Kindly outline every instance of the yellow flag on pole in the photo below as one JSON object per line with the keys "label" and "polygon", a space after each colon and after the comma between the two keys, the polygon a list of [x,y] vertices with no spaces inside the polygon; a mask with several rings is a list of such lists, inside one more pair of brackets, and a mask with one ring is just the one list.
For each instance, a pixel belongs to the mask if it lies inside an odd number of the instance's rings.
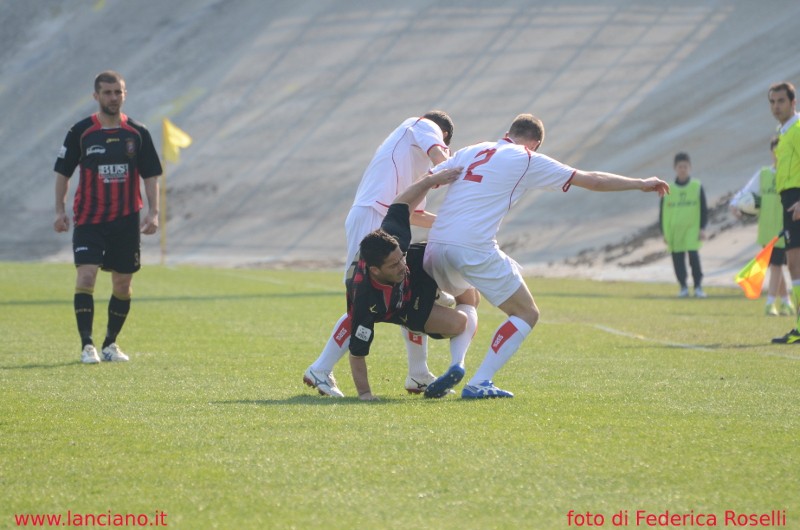
{"label": "yellow flag on pole", "polygon": [[165,118],[162,120],[163,128],[163,144],[162,146],[163,156],[165,160],[176,163],[179,162],[180,155],[179,152],[181,148],[185,148],[190,146],[192,142],[192,138],[185,132],[176,126],[175,126],[169,119]]}
{"label": "yellow flag on pole", "polygon": [[766,272],[768,269],[772,251],[774,246],[780,237],[780,235],[773,238],[736,276],[735,280],[743,290],[745,295],[749,299],[756,299],[760,297]]}

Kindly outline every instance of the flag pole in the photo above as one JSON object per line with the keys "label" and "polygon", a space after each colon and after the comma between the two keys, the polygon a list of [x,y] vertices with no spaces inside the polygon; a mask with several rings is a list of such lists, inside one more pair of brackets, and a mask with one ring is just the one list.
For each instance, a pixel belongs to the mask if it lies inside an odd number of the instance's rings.
{"label": "flag pole", "polygon": [[179,149],[189,147],[192,142],[191,137],[185,132],[170,122],[165,116],[162,120],[162,156],[164,163],[162,170],[162,180],[159,192],[160,201],[159,220],[161,227],[161,264],[165,265],[166,255],[167,227],[167,172],[166,170],[167,162],[179,163]]}
{"label": "flag pole", "polygon": [[758,299],[761,294],[766,273],[769,268],[769,264],[772,252],[775,245],[780,238],[784,236],[786,230],[781,230],[781,232],[762,248],[758,253],[743,269],[739,271],[735,278],[735,282],[742,288],[746,297],[750,299]]}
{"label": "flag pole", "polygon": [[167,170],[166,172],[167,162],[165,158],[162,170],[161,181],[159,189],[159,201],[160,205],[159,212],[160,240],[160,263],[163,267],[166,261],[167,229],[167,218],[166,214],[167,206],[167,188],[166,184]]}

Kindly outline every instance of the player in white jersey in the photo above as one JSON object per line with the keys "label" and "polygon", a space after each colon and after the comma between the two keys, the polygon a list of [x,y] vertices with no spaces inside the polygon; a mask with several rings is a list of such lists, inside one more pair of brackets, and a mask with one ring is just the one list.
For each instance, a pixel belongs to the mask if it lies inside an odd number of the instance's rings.
{"label": "player in white jersey", "polygon": [[[451,119],[445,112],[436,110],[427,113],[422,117],[407,118],[379,146],[363,175],[352,206],[345,222],[345,229],[348,249],[345,267],[345,279],[363,238],[379,227],[395,197],[406,189],[415,181],[428,173],[432,166],[447,160],[454,127]],[[346,312],[340,317],[319,357],[305,372],[303,379],[306,384],[315,388],[322,394],[337,397],[343,396],[336,383],[332,373],[334,365],[347,353],[347,340],[350,336],[350,321]],[[429,370],[427,364],[427,336],[401,328],[401,332],[407,347],[409,371],[404,385],[410,393],[420,393],[436,378]],[[430,228],[435,216],[424,210],[424,200],[411,215],[411,225]]]}
{"label": "player in white jersey", "polygon": [[[483,362],[462,390],[462,398],[514,397],[512,393],[496,387],[492,381],[495,374],[516,351],[538,320],[539,310],[521,275],[519,265],[498,248],[496,234],[505,215],[528,189],[561,189],[565,192],[573,185],[596,191],[638,190],[657,193],[662,196],[669,192],[669,185],[659,178],[637,179],[608,173],[577,170],[536,152],[544,138],[544,126],[540,120],[529,114],[523,114],[516,117],[505,137],[497,142],[488,142],[465,147],[431,171],[436,171],[460,166],[464,167],[461,177],[449,186],[429,235],[424,262],[425,269],[436,281],[441,289],[455,295],[460,308],[466,304],[476,306],[482,295],[509,316],[497,329]],[[447,372],[429,385],[426,394],[433,389],[439,393],[459,382],[465,374],[463,363],[454,363]]]}

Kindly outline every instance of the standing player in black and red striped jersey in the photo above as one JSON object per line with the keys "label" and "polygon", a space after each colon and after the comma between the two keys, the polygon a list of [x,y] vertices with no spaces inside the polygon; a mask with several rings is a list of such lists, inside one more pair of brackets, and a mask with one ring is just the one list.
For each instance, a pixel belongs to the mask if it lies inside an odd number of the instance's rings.
{"label": "standing player in black and red striped jersey", "polygon": [[[131,119],[121,112],[126,96],[125,81],[119,73],[106,70],[95,77],[93,97],[99,104],[98,112],[76,123],[68,132],[55,164],[56,218],[53,225],[56,232],[67,232],[71,224],[65,210],[70,178],[76,167],[80,166],[79,184],[75,195],[73,210],[74,214],[73,249],[77,275],[74,306],[82,347],[81,361],[88,364],[100,363],[100,359],[92,337],[94,310],[93,292],[99,268],[111,272],[112,294],[109,302],[107,333],[101,349],[103,361],[129,361],[128,357],[117,347],[116,340],[130,309],[132,276],[140,267],[140,233],[153,234],[158,230],[158,181],[162,168],[149,132],[145,126]],[[149,210],[141,224],[139,213],[143,206],[140,187],[143,179]]]}

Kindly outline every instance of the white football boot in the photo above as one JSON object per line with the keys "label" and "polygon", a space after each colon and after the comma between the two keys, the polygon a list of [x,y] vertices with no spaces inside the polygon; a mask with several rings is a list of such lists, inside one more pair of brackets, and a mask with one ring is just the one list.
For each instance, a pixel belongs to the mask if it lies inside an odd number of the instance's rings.
{"label": "white football boot", "polygon": [[344,395],[338,387],[332,372],[328,373],[313,370],[309,367],[304,374],[303,378],[303,382],[307,385],[313,388],[316,388],[319,393],[324,396],[337,397],[344,397]]}
{"label": "white football boot", "polygon": [[111,343],[110,345],[102,349],[103,361],[110,362],[124,362],[129,361],[129,357],[120,350],[116,343]]}
{"label": "white football boot", "polygon": [[81,355],[81,362],[85,364],[96,364],[101,362],[96,349],[94,345],[88,344],[83,348]]}
{"label": "white football boot", "polygon": [[436,380],[436,376],[429,372],[425,377],[417,377],[407,376],[405,383],[405,388],[409,394],[419,394],[424,393],[430,383]]}

